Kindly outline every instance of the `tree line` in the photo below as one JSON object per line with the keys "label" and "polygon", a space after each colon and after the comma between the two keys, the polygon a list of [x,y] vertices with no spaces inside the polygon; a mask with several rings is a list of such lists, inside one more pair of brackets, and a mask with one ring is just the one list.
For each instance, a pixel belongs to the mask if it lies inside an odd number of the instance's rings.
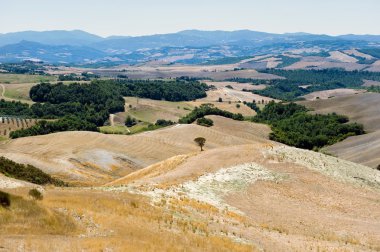
{"label": "tree line", "polygon": [[314,115],[307,113],[308,109],[304,106],[293,103],[286,104],[270,102],[263,110],[259,111],[257,115],[253,119],[254,122],[270,124],[273,132],[270,135],[270,139],[276,141],[292,146],[305,149],[316,150],[328,145],[331,145],[343,140],[349,136],[360,135],[365,133],[362,125],[355,123],[348,123],[348,119],[346,116],[338,115],[334,113],[326,115]]}
{"label": "tree line", "polygon": [[365,79],[369,80],[380,81],[380,73],[363,71],[346,71],[339,69],[311,70],[290,70],[268,69],[261,72],[285,77],[287,79],[276,79],[267,81],[268,87],[263,90],[255,90],[254,93],[265,96],[281,100],[288,101],[299,99],[299,97],[316,91],[329,90],[339,88],[357,88],[363,86]]}

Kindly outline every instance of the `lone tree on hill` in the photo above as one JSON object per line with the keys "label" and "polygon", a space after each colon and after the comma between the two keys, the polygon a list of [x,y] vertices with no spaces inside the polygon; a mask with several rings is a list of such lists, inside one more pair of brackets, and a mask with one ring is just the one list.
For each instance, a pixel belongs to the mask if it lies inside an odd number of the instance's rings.
{"label": "lone tree on hill", "polygon": [[197,137],[199,138],[195,138],[194,140],[198,145],[199,146],[200,146],[202,152],[203,150],[203,146],[205,145],[206,139],[202,137]]}

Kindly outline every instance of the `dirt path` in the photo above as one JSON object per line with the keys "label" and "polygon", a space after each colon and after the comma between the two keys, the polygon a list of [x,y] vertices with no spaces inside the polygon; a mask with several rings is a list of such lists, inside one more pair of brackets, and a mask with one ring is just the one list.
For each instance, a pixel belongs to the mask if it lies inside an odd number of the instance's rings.
{"label": "dirt path", "polygon": [[115,125],[114,120],[115,115],[114,114],[110,114],[110,119],[109,117],[110,122],[110,126],[114,126]]}

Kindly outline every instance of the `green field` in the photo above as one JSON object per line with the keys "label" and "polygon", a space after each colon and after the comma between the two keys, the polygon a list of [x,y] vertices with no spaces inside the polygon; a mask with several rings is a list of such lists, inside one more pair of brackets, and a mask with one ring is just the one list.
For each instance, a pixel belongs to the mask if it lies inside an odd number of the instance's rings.
{"label": "green field", "polygon": [[149,123],[143,122],[141,122],[136,125],[132,127],[127,127],[122,125],[110,126],[104,126],[99,128],[101,133],[108,134],[117,134],[130,135],[139,133],[147,131],[150,131],[158,129],[163,127],[157,126]]}
{"label": "green field", "polygon": [[25,83],[36,83],[43,82],[56,81],[57,79],[57,77],[53,76],[33,75],[21,74],[6,74],[0,73],[0,83],[10,84]]}
{"label": "green field", "polygon": [[[187,114],[195,107],[191,105],[191,102],[176,102],[162,101],[146,99],[131,97],[126,97],[126,114],[131,116],[141,121],[147,122],[154,123],[159,119],[165,119],[169,120],[176,121],[183,116]],[[131,106],[132,108],[128,107]]]}

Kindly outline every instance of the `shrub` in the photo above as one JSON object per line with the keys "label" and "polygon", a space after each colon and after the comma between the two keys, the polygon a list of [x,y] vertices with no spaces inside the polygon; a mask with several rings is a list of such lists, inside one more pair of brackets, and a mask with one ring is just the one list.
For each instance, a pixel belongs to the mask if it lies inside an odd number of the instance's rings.
{"label": "shrub", "polygon": [[197,124],[201,126],[208,127],[213,126],[213,121],[211,119],[205,118],[204,117],[202,118],[197,119]]}
{"label": "shrub", "polygon": [[137,123],[136,119],[131,117],[131,116],[128,115],[125,121],[125,125],[128,127],[131,127],[137,124]]}
{"label": "shrub", "polygon": [[7,193],[0,191],[0,206],[4,208],[6,208],[10,207],[11,204],[10,195]]}
{"label": "shrub", "polygon": [[42,200],[43,198],[43,197],[42,193],[38,190],[34,188],[30,190],[28,194],[35,200]]}

